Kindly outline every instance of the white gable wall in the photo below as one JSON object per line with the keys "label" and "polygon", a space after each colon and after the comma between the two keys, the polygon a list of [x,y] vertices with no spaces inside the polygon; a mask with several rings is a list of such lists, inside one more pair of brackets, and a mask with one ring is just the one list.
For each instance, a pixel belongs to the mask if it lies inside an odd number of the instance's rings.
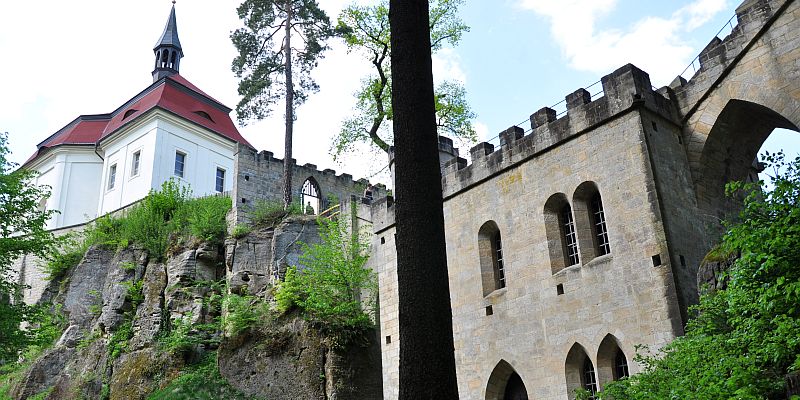
{"label": "white gable wall", "polygon": [[[215,193],[216,171],[218,167],[226,171],[224,191],[232,190],[233,164],[235,143],[173,115],[160,110],[153,110],[138,121],[102,145],[102,150],[105,155],[101,192],[101,202],[98,208],[99,214],[104,214],[128,205],[144,197],[152,189],[159,190],[163,182],[172,178],[190,187],[194,196],[200,196]],[[183,178],[174,175],[175,155],[178,151],[186,155]],[[130,177],[132,157],[136,151],[141,151],[139,173],[138,177]],[[115,184],[113,189],[108,190],[108,183],[110,167],[116,164],[117,168]]]}
{"label": "white gable wall", "polygon": [[[154,159],[154,151],[157,135],[157,123],[151,120],[134,126],[118,139],[111,142],[102,149],[104,156],[102,183],[95,189],[101,194],[98,212],[102,215],[120,208],[146,196],[151,188]],[[133,153],[140,151],[139,174],[133,175]],[[113,165],[117,165],[113,188],[109,188],[110,170]]]}
{"label": "white gable wall", "polygon": [[50,150],[40,159],[27,167],[39,173],[35,183],[39,185],[46,185],[50,187],[50,195],[45,204],[46,210],[58,210],[60,213],[53,216],[46,225],[47,230],[83,223],[97,216],[97,208],[99,195],[96,189],[101,179],[102,161],[93,151],[94,146],[61,146]]}

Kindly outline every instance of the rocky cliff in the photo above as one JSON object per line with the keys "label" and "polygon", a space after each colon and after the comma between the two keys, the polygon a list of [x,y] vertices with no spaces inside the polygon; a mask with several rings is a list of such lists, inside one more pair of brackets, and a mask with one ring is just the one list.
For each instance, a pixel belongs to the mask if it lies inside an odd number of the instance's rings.
{"label": "rocky cliff", "polygon": [[[79,264],[67,272],[63,279],[51,282],[41,301],[59,305],[53,309],[63,313],[67,322],[65,330],[58,342],[32,362],[13,386],[10,395],[15,399],[26,399],[33,396],[49,399],[103,399],[192,398],[187,392],[182,396],[169,385],[202,365],[214,374],[206,382],[220,382],[216,398],[318,399],[381,399],[380,352],[374,333],[363,343],[335,349],[320,331],[295,314],[277,316],[267,311],[273,285],[282,277],[288,265],[296,265],[304,244],[319,241],[315,220],[305,217],[295,217],[274,227],[257,229],[242,237],[226,239],[224,245],[199,242],[172,249],[162,261],[135,247],[118,250],[94,246],[89,249]],[[246,308],[247,316],[235,315],[225,306],[232,296]],[[233,333],[225,329],[227,318],[247,321],[247,325]]]}

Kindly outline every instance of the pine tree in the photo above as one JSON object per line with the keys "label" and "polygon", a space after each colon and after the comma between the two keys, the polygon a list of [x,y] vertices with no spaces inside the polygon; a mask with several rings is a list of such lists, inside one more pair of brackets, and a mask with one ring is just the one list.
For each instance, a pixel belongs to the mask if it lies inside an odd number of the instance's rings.
{"label": "pine tree", "polygon": [[317,64],[327,46],[325,42],[332,34],[329,18],[314,0],[246,0],[236,9],[245,26],[233,32],[231,38],[239,54],[233,61],[232,70],[240,80],[238,90],[242,98],[236,108],[238,121],[260,120],[268,116],[273,105],[281,99],[285,99],[285,139],[283,200],[285,209],[291,203],[292,191],[292,148],[294,113],[295,108],[306,100],[309,93],[318,91],[319,87],[310,76],[310,72]]}

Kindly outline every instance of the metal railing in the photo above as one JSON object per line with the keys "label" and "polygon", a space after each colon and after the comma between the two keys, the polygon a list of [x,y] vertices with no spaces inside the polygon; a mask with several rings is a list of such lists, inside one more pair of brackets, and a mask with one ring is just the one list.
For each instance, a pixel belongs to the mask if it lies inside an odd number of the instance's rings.
{"label": "metal railing", "polygon": [[[680,76],[687,80],[691,79],[701,68],[700,59],[701,51],[687,66],[679,75]],[[733,24],[734,19],[738,16],[734,13],[728,20],[717,32],[714,36],[722,40],[728,36],[733,30],[735,26],[738,26],[738,19],[736,25]],[[686,76],[687,72],[691,69],[691,75]],[[721,34],[724,37],[720,37]]]}

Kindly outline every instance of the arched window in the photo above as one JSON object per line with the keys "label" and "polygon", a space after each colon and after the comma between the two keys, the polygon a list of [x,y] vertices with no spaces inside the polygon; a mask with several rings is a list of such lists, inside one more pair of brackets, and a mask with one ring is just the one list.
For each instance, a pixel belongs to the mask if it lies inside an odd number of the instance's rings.
{"label": "arched window", "polygon": [[304,213],[312,215],[318,215],[320,211],[321,201],[321,192],[318,184],[313,177],[309,177],[304,183],[302,187],[301,200]]}
{"label": "arched window", "polygon": [[594,182],[587,181],[578,186],[573,196],[574,212],[576,231],[580,252],[580,256],[584,263],[589,261],[596,257],[608,254],[611,252],[606,224],[605,214],[601,196],[597,186]]}
{"label": "arched window", "polygon": [[548,246],[548,251],[550,256],[552,273],[556,273],[566,267],[580,263],[580,257],[578,251],[578,246],[572,210],[566,196],[562,193],[556,193],[546,201],[544,209],[544,220]]}
{"label": "arched window", "polygon": [[623,378],[629,376],[628,364],[626,356],[620,347],[617,339],[612,335],[608,333],[601,343],[598,349],[597,362],[598,365],[597,374],[599,382],[602,386],[613,380],[618,380]]}
{"label": "arched window", "polygon": [[495,290],[506,287],[506,281],[502,241],[499,229],[494,221],[488,221],[481,226],[478,235],[478,246],[481,270],[481,274],[483,289],[483,295],[485,296]]}
{"label": "arched window", "polygon": [[587,390],[591,395],[590,399],[593,399],[598,389],[594,366],[583,347],[579,344],[575,343],[567,354],[565,365],[565,374],[567,394],[570,400],[575,400],[575,390],[580,389]]}
{"label": "arched window", "polygon": [[492,372],[488,381],[486,389],[485,400],[528,400],[527,391],[521,377],[508,362],[501,360],[496,366]]}

